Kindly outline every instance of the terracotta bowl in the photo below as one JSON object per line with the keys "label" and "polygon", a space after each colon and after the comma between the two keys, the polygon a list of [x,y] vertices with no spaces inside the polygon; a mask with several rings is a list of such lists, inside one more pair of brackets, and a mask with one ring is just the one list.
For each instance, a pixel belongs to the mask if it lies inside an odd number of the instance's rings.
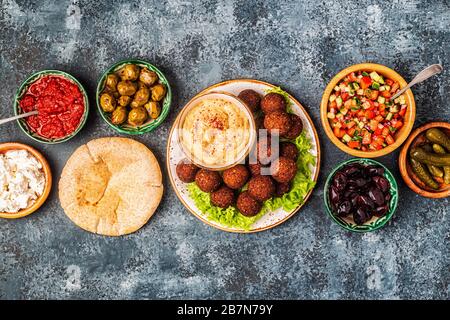
{"label": "terracotta bowl", "polygon": [[450,196],[450,185],[444,185],[438,190],[434,190],[428,187],[421,181],[417,177],[412,170],[408,160],[409,158],[409,150],[417,144],[419,144],[425,140],[425,131],[431,128],[436,127],[447,133],[450,137],[450,123],[446,122],[432,122],[418,128],[411,134],[401,150],[399,157],[399,164],[401,176],[410,189],[423,197],[434,198],[444,198]]}
{"label": "terracotta bowl", "polygon": [[407,83],[397,72],[383,65],[371,63],[363,63],[359,64],[353,65],[339,72],[330,82],[323,93],[320,110],[322,124],[327,135],[332,142],[341,150],[353,156],[365,158],[374,158],[386,155],[392,152],[400,146],[407,138],[413,127],[416,113],[414,97],[411,90],[407,90],[404,94],[406,98],[408,108],[404,118],[405,118],[403,127],[395,134],[395,142],[392,144],[380,150],[372,151],[363,151],[350,148],[334,135],[332,128],[327,117],[329,98],[335,86],[347,75],[352,72],[363,70],[369,71],[374,71],[395,81],[399,82],[400,88],[406,87]]}
{"label": "terracotta bowl", "polygon": [[40,161],[43,167],[42,171],[43,170],[46,180],[44,191],[42,195],[37,199],[33,205],[16,213],[0,212],[0,218],[5,218],[14,219],[24,217],[34,212],[40,208],[47,199],[51,189],[52,185],[52,176],[49,164],[42,154],[35,149],[27,145],[19,143],[2,143],[0,146],[0,153],[4,153],[10,150],[15,150],[19,149],[26,150]]}

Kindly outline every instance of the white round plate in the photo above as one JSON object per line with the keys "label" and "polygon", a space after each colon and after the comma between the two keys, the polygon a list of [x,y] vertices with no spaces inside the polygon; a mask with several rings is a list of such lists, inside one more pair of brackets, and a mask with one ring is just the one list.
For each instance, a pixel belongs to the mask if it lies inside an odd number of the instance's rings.
{"label": "white round plate", "polygon": [[[215,221],[208,220],[206,216],[196,206],[194,202],[190,197],[186,184],[179,179],[176,173],[176,166],[185,156],[178,143],[177,129],[175,130],[179,117],[178,115],[171,129],[168,141],[166,161],[170,180],[173,187],[178,197],[188,210],[203,222],[221,230],[231,232],[248,233],[266,230],[274,227],[284,222],[293,215],[305,204],[312,192],[312,190],[305,196],[304,200],[298,207],[291,211],[287,212],[281,208],[267,213],[254,223],[250,230],[246,230],[227,227]],[[316,157],[316,164],[311,169],[312,181],[317,181],[320,165],[320,147],[317,132],[311,119],[304,108],[296,99],[289,95],[292,105],[292,111],[302,119],[304,130],[312,145],[311,153]],[[215,91],[222,91],[237,95],[245,89],[251,89],[264,96],[266,90],[277,87],[268,83],[251,79],[237,79],[222,82],[209,87],[197,94],[197,96],[203,94]]]}

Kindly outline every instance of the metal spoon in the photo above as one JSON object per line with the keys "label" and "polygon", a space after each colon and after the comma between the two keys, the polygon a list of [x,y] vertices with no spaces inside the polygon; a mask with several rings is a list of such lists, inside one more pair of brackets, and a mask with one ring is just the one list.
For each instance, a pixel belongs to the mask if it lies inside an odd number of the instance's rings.
{"label": "metal spoon", "polygon": [[400,90],[400,91],[390,98],[390,100],[394,100],[395,99],[402,94],[411,87],[416,84],[422,82],[432,76],[440,73],[443,69],[443,67],[439,64],[434,64],[429,66],[417,74],[416,76],[407,86]]}
{"label": "metal spoon", "polygon": [[11,117],[3,119],[0,120],[0,125],[5,123],[19,119],[28,117],[33,115],[37,115],[38,113],[38,111],[36,110],[34,111],[28,112],[26,113]]}

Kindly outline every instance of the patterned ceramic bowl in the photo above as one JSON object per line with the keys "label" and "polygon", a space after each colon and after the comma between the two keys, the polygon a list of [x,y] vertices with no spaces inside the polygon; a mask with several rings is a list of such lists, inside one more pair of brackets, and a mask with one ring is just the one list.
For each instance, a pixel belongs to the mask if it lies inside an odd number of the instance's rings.
{"label": "patterned ceramic bowl", "polygon": [[24,81],[19,88],[15,96],[14,103],[14,112],[16,116],[23,112],[19,105],[19,102],[31,84],[48,75],[62,77],[77,85],[83,96],[85,109],[80,122],[75,130],[69,134],[61,138],[55,139],[49,139],[41,136],[30,129],[25,119],[21,119],[17,120],[20,127],[29,137],[38,142],[49,144],[55,144],[64,142],[72,138],[82,129],[86,122],[89,111],[89,103],[87,94],[85,90],[78,80],[71,75],[65,72],[57,70],[43,70],[33,74]]}
{"label": "patterned ceramic bowl", "polygon": [[[151,131],[158,127],[166,118],[169,112],[172,99],[172,94],[170,84],[165,76],[158,68],[147,62],[141,60],[127,59],[119,62],[113,65],[104,72],[99,81],[96,92],[96,101],[99,112],[105,121],[115,130],[121,133],[135,135],[146,133]],[[100,96],[105,86],[105,82],[107,75],[115,72],[127,64],[135,64],[141,67],[145,67],[154,72],[158,75],[160,83],[164,84],[167,89],[166,95],[161,106],[161,113],[158,118],[153,120],[151,119],[147,120],[142,126],[134,126],[126,124],[118,125],[111,123],[111,114],[103,111],[100,105]]]}
{"label": "patterned ceramic bowl", "polygon": [[[339,164],[328,176],[324,188],[324,200],[327,213],[333,220],[335,222],[343,228],[349,231],[356,232],[365,232],[374,231],[384,226],[392,217],[397,207],[398,201],[398,187],[395,179],[392,173],[383,165],[375,160],[362,158],[360,159],[350,159]],[[329,198],[329,189],[332,182],[332,179],[337,171],[341,169],[345,166],[352,163],[358,163],[366,165],[373,165],[380,166],[385,169],[384,177],[390,182],[390,189],[391,199],[389,203],[389,211],[382,217],[374,217],[362,225],[358,225],[354,223],[353,218],[343,218],[333,214]]]}

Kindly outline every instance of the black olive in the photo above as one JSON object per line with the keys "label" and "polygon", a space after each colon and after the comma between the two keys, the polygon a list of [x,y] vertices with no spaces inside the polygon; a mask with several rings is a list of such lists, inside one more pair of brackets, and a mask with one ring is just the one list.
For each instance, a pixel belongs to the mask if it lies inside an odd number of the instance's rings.
{"label": "black olive", "polygon": [[361,206],[353,213],[353,217],[354,221],[357,225],[361,225],[365,223],[367,221],[371,219],[371,215],[369,209],[365,206]]}
{"label": "black olive", "polygon": [[365,167],[364,172],[365,176],[371,177],[374,176],[378,175],[380,176],[384,175],[384,168],[372,165],[368,165],[370,166]]}
{"label": "black olive", "polygon": [[387,203],[388,202],[390,201],[392,196],[390,195],[392,194],[388,193],[385,195],[385,199]]}
{"label": "black olive", "polygon": [[369,196],[365,195],[360,195],[357,203],[359,207],[360,206],[364,206],[368,207],[373,208],[376,206]]}
{"label": "black olive", "polygon": [[343,171],[347,176],[360,175],[360,173],[361,169],[359,165],[349,165],[345,167],[344,167]]}
{"label": "black olive", "polygon": [[388,212],[389,208],[390,207],[386,204],[385,204],[381,206],[380,206],[375,209],[374,214],[375,215],[379,217],[383,216]]}
{"label": "black olive", "polygon": [[389,190],[390,186],[389,181],[385,178],[381,176],[374,176],[372,179],[378,188],[384,193],[385,193]]}
{"label": "black olive", "polygon": [[350,183],[348,184],[347,185],[347,190],[353,191],[358,190],[358,188],[355,183]]}
{"label": "black olive", "polygon": [[337,210],[338,215],[341,216],[346,216],[350,213],[352,206],[350,202],[351,201],[346,200],[342,202],[341,202],[338,207]]}
{"label": "black olive", "polygon": [[339,173],[336,173],[333,179],[333,184],[337,189],[339,192],[344,190],[347,182],[347,178],[346,175],[341,172],[337,172]]}
{"label": "black olive", "polygon": [[383,205],[385,202],[385,198],[382,191],[379,189],[374,187],[368,190],[368,196],[379,206]]}
{"label": "black olive", "polygon": [[355,180],[355,182],[356,186],[360,187],[360,188],[366,185],[368,181],[366,179],[362,178],[359,178]]}
{"label": "black olive", "polygon": [[329,192],[330,200],[331,202],[336,204],[337,203],[340,201],[340,196],[338,191],[336,187],[335,186],[331,186],[330,189],[330,194]]}
{"label": "black olive", "polygon": [[359,205],[360,201],[359,197],[361,196],[359,195],[355,193],[354,192],[354,197],[350,199],[351,203],[352,203],[353,207],[357,207]]}
{"label": "black olive", "polygon": [[347,200],[351,200],[358,195],[357,193],[352,190],[348,190],[348,189],[344,192],[343,197],[343,198]]}

